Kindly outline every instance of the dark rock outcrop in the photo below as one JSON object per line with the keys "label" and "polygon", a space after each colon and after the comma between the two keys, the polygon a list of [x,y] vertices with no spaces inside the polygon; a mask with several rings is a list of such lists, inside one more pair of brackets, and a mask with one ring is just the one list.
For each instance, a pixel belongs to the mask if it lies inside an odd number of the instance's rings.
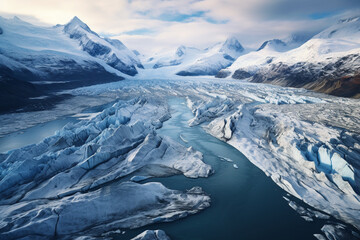
{"label": "dark rock outcrop", "polygon": [[282,86],[291,87],[303,88],[316,91],[338,96],[360,98],[360,82],[359,78],[360,74],[360,55],[356,54],[352,54],[343,57],[335,61],[326,64],[322,63],[314,63],[300,62],[293,65],[288,65],[284,63],[280,63],[272,64],[268,67],[262,68],[257,72],[254,75],[251,82],[260,83],[268,83]]}
{"label": "dark rock outcrop", "polygon": [[[57,95],[59,91],[97,84],[123,80],[124,78],[108,72],[99,64],[94,62],[87,62],[84,64],[80,64],[71,59],[57,59],[55,60],[48,56],[37,56],[36,59],[30,58],[17,60],[25,66],[29,65],[29,68],[20,68],[13,70],[4,65],[0,65],[0,113],[15,111],[26,111],[43,110],[53,106],[56,103],[69,97],[69,95]],[[40,71],[41,75],[33,73]],[[36,68],[30,68],[35,64]]]}
{"label": "dark rock outcrop", "polygon": [[232,76],[235,79],[243,79],[248,78],[252,76],[249,72],[239,69],[237,70],[236,70]]}
{"label": "dark rock outcrop", "polygon": [[218,78],[224,78],[228,77],[231,73],[230,71],[226,70],[222,69],[224,70],[220,70],[215,77]]}

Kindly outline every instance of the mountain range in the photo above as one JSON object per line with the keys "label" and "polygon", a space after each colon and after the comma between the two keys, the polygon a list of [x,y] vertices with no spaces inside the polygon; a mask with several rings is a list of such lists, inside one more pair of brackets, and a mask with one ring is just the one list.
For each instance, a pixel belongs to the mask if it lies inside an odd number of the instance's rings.
{"label": "mountain range", "polygon": [[267,83],[290,87],[298,87],[339,96],[360,98],[360,17],[351,17],[353,18],[343,19],[336,24],[326,29],[314,36],[299,47],[286,51],[281,51],[286,45],[280,41],[265,42],[259,50],[240,57],[229,67],[220,71],[216,76],[222,78],[246,79],[249,81],[257,83]]}
{"label": "mountain range", "polygon": [[226,39],[226,41],[217,43],[214,45],[205,49],[199,49],[194,47],[180,46],[174,51],[156,53],[155,55],[149,58],[144,58],[143,61],[146,69],[152,69],[150,76],[151,75],[159,75],[160,72],[162,76],[173,77],[174,75],[181,76],[203,76],[214,75],[220,70],[229,66],[241,55],[245,53],[245,50],[238,40],[234,37],[230,37]]}
{"label": "mountain range", "polygon": [[[244,48],[235,37],[230,37],[224,41],[204,49],[200,49],[187,46],[180,46],[173,51],[157,53],[150,57],[146,57],[137,51],[128,49],[120,40],[103,37],[91,30],[89,26],[75,16],[68,24],[49,27],[35,26],[16,17],[9,19],[0,17],[0,111],[27,110],[35,110],[61,100],[67,96],[59,93],[63,90],[96,84],[122,80],[126,78],[179,78],[189,76],[215,76],[219,78],[247,80],[256,83],[267,83],[290,87],[299,87],[339,96],[360,98],[360,17],[354,17],[341,20],[336,24],[326,29],[304,42],[298,41],[294,38],[266,40],[258,49],[252,51]],[[45,106],[42,99],[47,99]]]}

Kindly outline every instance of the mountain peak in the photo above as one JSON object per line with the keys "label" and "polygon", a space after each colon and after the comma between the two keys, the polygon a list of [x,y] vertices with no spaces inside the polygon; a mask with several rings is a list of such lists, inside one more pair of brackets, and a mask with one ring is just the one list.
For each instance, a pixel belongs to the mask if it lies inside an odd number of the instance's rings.
{"label": "mountain peak", "polygon": [[233,36],[229,37],[228,37],[222,46],[221,51],[223,51],[227,49],[238,52],[243,52],[244,50],[244,49],[238,40]]}
{"label": "mountain peak", "polygon": [[77,16],[74,16],[70,22],[78,22],[83,23]]}
{"label": "mountain peak", "polygon": [[70,30],[72,30],[76,28],[76,27],[80,27],[86,31],[88,32],[92,32],[90,28],[89,28],[87,24],[86,24],[82,21],[76,16],[74,16],[70,22],[65,25],[65,31],[68,32]]}
{"label": "mountain peak", "polygon": [[261,49],[269,48],[276,51],[280,51],[284,50],[284,49],[287,45],[286,43],[279,39],[271,39],[273,40],[268,40],[263,43],[257,50],[258,51],[263,50]]}
{"label": "mountain peak", "polygon": [[227,37],[227,38],[225,42],[226,43],[234,43],[239,42],[235,36],[231,36]]}

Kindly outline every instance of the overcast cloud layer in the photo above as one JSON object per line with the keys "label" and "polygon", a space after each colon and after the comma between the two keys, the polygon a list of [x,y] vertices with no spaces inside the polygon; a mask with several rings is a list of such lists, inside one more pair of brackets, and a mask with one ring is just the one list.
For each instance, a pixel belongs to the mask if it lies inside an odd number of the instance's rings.
{"label": "overcast cloud layer", "polygon": [[104,1],[94,0],[73,0],[69,1],[39,0],[0,0],[0,15],[7,17],[16,15],[24,20],[38,24],[63,24],[69,21],[73,16],[77,16],[86,23],[95,31],[102,35],[120,39],[129,47],[148,54],[166,49],[173,49],[180,45],[200,47],[206,47],[219,41],[225,40],[227,36],[236,36],[243,45],[248,48],[257,48],[265,40],[276,38],[284,38],[294,33],[309,36],[320,31],[343,17],[360,14],[360,0],[354,0],[180,0],[108,0]]}

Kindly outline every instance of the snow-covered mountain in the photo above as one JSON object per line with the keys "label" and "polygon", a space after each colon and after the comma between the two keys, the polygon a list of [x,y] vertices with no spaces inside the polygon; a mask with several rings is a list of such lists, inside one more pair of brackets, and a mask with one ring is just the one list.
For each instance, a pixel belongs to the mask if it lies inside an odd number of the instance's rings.
{"label": "snow-covered mountain", "polygon": [[257,51],[262,51],[260,50],[265,49],[267,48],[272,49],[279,52],[288,50],[288,48],[287,44],[283,41],[279,39],[271,39],[273,40],[268,40],[263,43],[258,49]]}
{"label": "snow-covered mountain", "polygon": [[[82,86],[121,80],[127,75],[135,75],[138,67],[143,67],[134,53],[125,47],[120,41],[102,38],[76,17],[64,26],[46,27],[35,26],[16,17],[9,19],[0,17],[0,83],[1,87],[0,92],[1,100],[0,111],[13,109],[36,102],[35,98],[50,96],[51,92]],[[11,98],[11,104],[6,103]]]}
{"label": "snow-covered mountain", "polygon": [[269,64],[278,56],[283,52],[285,52],[297,46],[297,42],[288,41],[286,42],[282,40],[278,39],[271,39],[273,40],[268,40],[263,43],[256,51],[249,52],[248,54],[243,55],[236,59],[232,65],[222,70],[217,73],[216,77],[223,78],[227,77],[231,75],[236,79],[243,79],[251,77],[258,69]]}
{"label": "snow-covered mountain", "polygon": [[211,47],[204,49],[199,49],[191,47],[182,46],[178,47],[176,51],[157,54],[147,60],[145,64],[146,68],[158,69],[158,72],[169,75],[189,76],[210,75],[215,75],[219,70],[228,66],[239,56],[244,53],[244,49],[237,39],[232,36],[222,43],[218,43]]}
{"label": "snow-covered mountain", "polygon": [[157,69],[165,67],[171,67],[181,65],[180,67],[177,67],[175,71],[179,71],[183,65],[189,64],[194,61],[195,61],[197,57],[205,52],[206,51],[202,50],[192,47],[188,47],[181,45],[173,53],[173,51],[161,53],[156,55],[148,60],[147,65],[148,67],[153,69]]}
{"label": "snow-covered mountain", "polygon": [[289,51],[300,46],[303,42],[300,40],[298,40],[296,36],[290,36],[285,39],[274,39],[268,40],[263,42],[260,47],[256,50],[243,55],[236,59],[232,65],[222,70],[217,73],[216,77],[223,78],[231,76],[236,79],[242,79],[251,77],[257,70],[271,63],[277,57],[281,55],[281,53]]}
{"label": "snow-covered mountain", "polygon": [[69,23],[64,26],[58,26],[63,27],[63,31],[71,37],[69,38],[76,39],[83,50],[92,56],[100,59],[105,61],[108,65],[118,70],[123,73],[133,76],[138,73],[136,67],[143,68],[142,64],[135,54],[135,53],[128,49],[123,43],[116,39],[104,38],[100,37],[97,33],[93,32],[87,25],[78,18],[74,17]]}
{"label": "snow-covered mountain", "polygon": [[300,87],[341,96],[354,97],[360,97],[360,86],[359,82],[360,76],[360,17],[354,17],[341,20],[336,24],[328,28],[316,35],[299,47],[285,52],[280,51],[279,46],[284,44],[277,42],[266,42],[260,47],[259,51],[247,54],[240,57],[228,68],[220,71],[217,75],[219,77],[226,77],[231,76],[236,79],[250,78],[248,79],[253,82],[278,84],[283,86]]}
{"label": "snow-covered mountain", "polygon": [[205,50],[204,54],[197,57],[195,61],[182,68],[176,75],[185,76],[211,75],[215,75],[219,70],[232,64],[235,60],[237,58],[244,52],[244,49],[237,39],[233,37],[227,39],[224,43],[219,43],[212,47]]}

